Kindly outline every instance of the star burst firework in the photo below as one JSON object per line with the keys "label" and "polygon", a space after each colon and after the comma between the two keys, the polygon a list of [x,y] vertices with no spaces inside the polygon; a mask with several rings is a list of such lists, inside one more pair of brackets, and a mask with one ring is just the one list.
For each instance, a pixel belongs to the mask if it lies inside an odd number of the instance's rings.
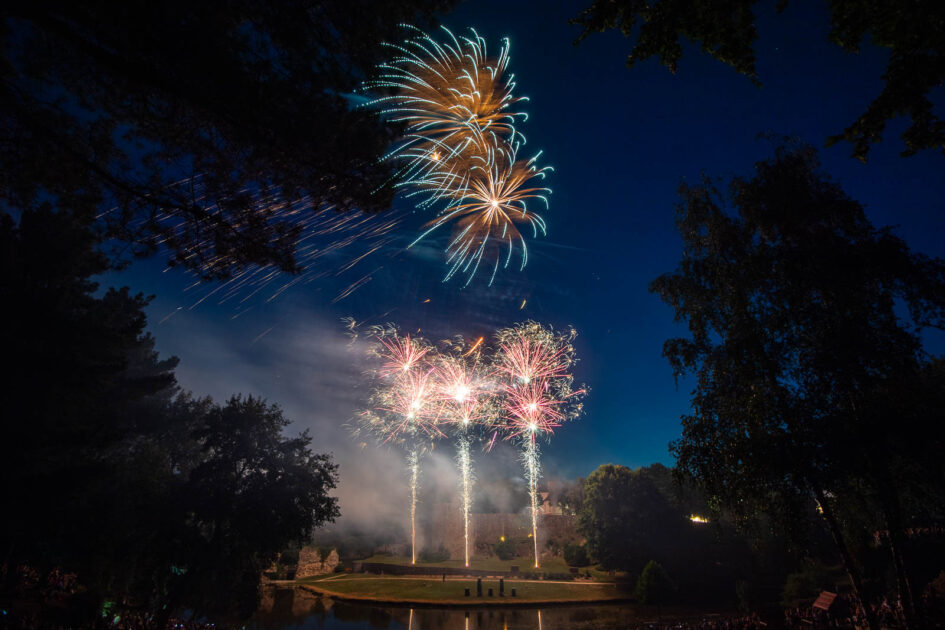
{"label": "star burst firework", "polygon": [[519,440],[523,448],[522,457],[529,490],[532,523],[535,567],[539,567],[538,534],[538,483],[540,475],[540,453],[537,440],[541,435],[549,435],[564,422],[577,416],[581,411],[580,399],[585,393],[585,389],[573,390],[573,378],[568,371],[576,359],[572,342],[577,333],[572,329],[567,333],[558,333],[538,323],[529,321],[497,332],[498,354],[496,358],[497,372],[505,375],[503,417],[507,423],[507,438]]}
{"label": "star burst firework", "polygon": [[409,197],[418,197],[417,207],[438,207],[437,213],[411,247],[437,229],[451,225],[453,233],[446,248],[448,270],[445,281],[462,272],[470,283],[484,260],[491,261],[490,285],[500,267],[508,268],[516,250],[520,251],[520,270],[527,264],[527,245],[519,226],[530,228],[532,238],[547,232],[544,220],[526,205],[536,199],[546,206],[550,189],[540,185],[550,168],[536,165],[540,153],[529,160],[516,157],[525,139],[515,125],[528,117],[517,108],[527,99],[513,95],[515,84],[509,69],[509,40],[503,40],[497,57],[488,57],[485,40],[470,28],[470,36],[458,37],[444,27],[446,42],[440,42],[410,26],[415,35],[402,45],[390,45],[397,54],[390,62],[380,65],[378,78],[368,84],[369,89],[393,92],[371,102],[384,116],[407,125],[402,141],[385,157],[400,163],[400,182]]}
{"label": "star burst firework", "polygon": [[573,329],[566,333],[557,333],[533,321],[529,321],[516,326],[499,330],[496,334],[498,345],[497,370],[505,374],[512,382],[527,385],[538,382],[548,385],[559,385],[570,382],[567,378],[567,373],[574,360],[574,351],[572,343],[577,334]]}
{"label": "star burst firework", "polygon": [[484,435],[493,434],[492,442],[498,434],[521,445],[530,498],[536,568],[538,564],[538,485],[540,474],[538,437],[549,436],[566,421],[579,416],[584,389],[574,390],[570,368],[575,363],[574,330],[562,334],[532,321],[496,331],[494,350],[484,346],[482,337],[471,345],[459,337],[435,347],[419,337],[401,336],[393,326],[372,328],[369,334],[375,341],[370,352],[378,365],[373,373],[375,386],[370,399],[371,407],[360,414],[360,428],[374,434],[379,440],[406,446],[411,498],[410,508],[412,555],[415,562],[415,520],[421,456],[438,439],[452,434],[456,439],[457,463],[461,477],[461,503],[464,523],[465,561],[469,564],[470,517],[474,474],[471,445]]}

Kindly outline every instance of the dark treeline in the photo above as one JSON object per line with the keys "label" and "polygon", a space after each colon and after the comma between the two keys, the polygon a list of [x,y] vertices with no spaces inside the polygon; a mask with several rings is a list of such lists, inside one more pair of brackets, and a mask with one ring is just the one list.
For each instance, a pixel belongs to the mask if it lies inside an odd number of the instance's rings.
{"label": "dark treeline", "polygon": [[212,619],[243,618],[255,609],[260,575],[281,549],[308,539],[314,528],[335,516],[335,464],[310,450],[308,436],[283,436],[288,421],[276,404],[236,395],[223,404],[180,391],[174,379],[175,358],[159,358],[146,328],[146,298],[127,289],[100,289],[94,279],[139,257],[158,253],[206,278],[226,278],[253,265],[268,265],[290,273],[301,271],[294,254],[300,226],[281,211],[285,204],[304,201],[310,210],[383,212],[392,201],[391,169],[377,160],[398,130],[350,103],[350,95],[384,54],[381,42],[397,38],[402,21],[426,25],[449,1],[415,0],[395,3],[355,2],[248,3],[244,2],[11,2],[0,9],[0,334],[7,374],[0,388],[3,406],[0,446],[0,596],[3,621],[85,627],[124,615],[159,627],[183,608]]}
{"label": "dark treeline", "polygon": [[3,302],[0,330],[8,371],[3,384],[3,437],[0,455],[4,516],[0,521],[0,598],[26,608],[13,611],[83,627],[106,611],[113,615],[142,612],[157,616],[156,625],[184,608],[216,618],[244,617],[255,610],[260,574],[288,544],[308,539],[314,528],[337,515],[336,500],[327,495],[337,482],[336,467],[327,456],[311,453],[307,434],[292,438],[282,435],[288,422],[277,405],[237,395],[223,404],[179,390],[173,374],[177,359],[159,359],[142,310],[148,300],[125,289],[100,290],[90,278],[107,267],[89,230],[65,214],[49,211],[23,212],[18,225],[5,216],[0,224],[0,296]]}
{"label": "dark treeline", "polygon": [[[860,205],[823,174],[811,147],[779,146],[773,158],[758,163],[752,178],[734,177],[724,194],[713,180],[682,188],[676,223],[685,243],[680,267],[654,281],[650,287],[675,309],[677,321],[688,323],[690,337],[667,340],[663,350],[677,375],[693,372],[692,413],[683,417],[682,437],[670,446],[678,461],[675,476],[683,500],[670,500],[665,469],[599,468],[574,495],[581,503],[581,524],[593,556],[606,566],[638,573],[651,558],[667,567],[681,592],[722,592],[735,586],[742,604],[773,600],[782,587],[811,591],[831,584],[822,569],[835,565],[842,572],[862,623],[878,629],[880,602],[891,603],[898,623],[911,629],[926,626],[935,595],[931,581],[945,569],[945,423],[945,361],[923,349],[923,329],[945,327],[945,262],[913,252],[889,230],[872,227]],[[710,515],[715,527],[703,528],[686,522],[687,512]],[[722,536],[714,544],[702,536],[713,529]],[[808,572],[784,583],[788,572]],[[745,532],[745,539],[724,535],[730,531]]]}

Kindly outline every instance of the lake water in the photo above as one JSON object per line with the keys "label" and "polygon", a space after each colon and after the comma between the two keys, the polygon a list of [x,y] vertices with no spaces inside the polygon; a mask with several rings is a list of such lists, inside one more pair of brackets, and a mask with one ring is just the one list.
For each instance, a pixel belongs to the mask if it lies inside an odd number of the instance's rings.
{"label": "lake water", "polygon": [[260,610],[249,627],[253,630],[353,630],[357,629],[426,630],[444,629],[467,630],[599,630],[614,628],[637,627],[654,620],[652,612],[644,612],[630,604],[574,605],[531,608],[506,607],[489,609],[423,608],[412,609],[406,606],[383,606],[340,601],[317,595],[301,589],[273,588],[265,593]]}

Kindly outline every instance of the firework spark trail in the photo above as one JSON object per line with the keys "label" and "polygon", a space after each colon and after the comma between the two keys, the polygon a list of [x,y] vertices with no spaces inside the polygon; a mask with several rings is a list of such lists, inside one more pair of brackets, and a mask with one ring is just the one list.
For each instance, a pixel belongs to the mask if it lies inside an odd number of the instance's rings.
{"label": "firework spark trail", "polygon": [[459,440],[458,445],[458,461],[462,478],[462,508],[464,524],[464,554],[465,566],[469,567],[469,524],[471,505],[472,467],[470,453],[470,438],[466,435],[462,435]]}
{"label": "firework spark trail", "polygon": [[496,359],[496,372],[505,375],[503,415],[506,422],[507,439],[515,439],[523,444],[522,458],[529,487],[535,557],[535,568],[539,567],[538,540],[538,484],[540,472],[538,437],[551,435],[562,423],[579,415],[581,408],[579,401],[586,390],[572,390],[573,379],[568,370],[576,359],[572,342],[576,335],[572,329],[567,333],[558,333],[535,322],[531,321],[497,331],[498,353]]}
{"label": "firework spark trail", "polygon": [[526,468],[526,477],[528,482],[531,507],[532,533],[535,563],[535,568],[539,568],[538,542],[538,492],[537,490],[540,473],[539,456],[539,449],[533,433],[525,443],[524,457]]}
{"label": "firework spark trail", "polygon": [[415,525],[419,472],[420,472],[419,453],[416,447],[412,447],[407,457],[408,467],[410,471],[410,480],[409,482],[411,494],[410,513],[411,535],[411,563],[416,564],[416,523]]}
{"label": "firework spark trail", "polygon": [[442,409],[439,415],[443,422],[454,426],[458,435],[457,446],[457,460],[461,477],[461,494],[464,529],[464,550],[465,566],[469,564],[469,529],[473,470],[470,452],[471,432],[481,427],[492,425],[495,414],[495,402],[492,393],[493,385],[482,369],[479,354],[474,352],[481,346],[482,337],[467,349],[465,340],[458,338],[448,345],[451,353],[445,352],[439,356],[436,365],[437,391]]}
{"label": "firework spark trail", "polygon": [[[183,262],[194,265],[193,273],[200,278],[183,291],[201,291],[191,309],[213,297],[221,305],[233,299],[242,304],[263,292],[269,302],[293,287],[347,271],[362,261],[391,245],[394,239],[393,234],[405,215],[402,211],[394,210],[377,216],[357,211],[338,212],[335,207],[303,194],[288,199],[278,187],[247,188],[239,192],[239,199],[221,199],[212,195],[199,174],[172,183],[163,192],[167,205],[166,210],[132,219],[127,226],[127,232],[134,234],[158,231],[160,235],[150,239],[157,246],[175,245],[183,252],[165,271]],[[253,223],[262,225],[271,232],[270,242],[277,243],[293,231],[297,232],[293,253],[300,271],[284,281],[278,281],[286,272],[277,264],[247,265],[227,271],[228,258],[215,253],[214,230],[204,228],[206,234],[201,241],[197,227],[201,221],[208,224],[217,217],[227,217],[230,204],[246,204],[248,199],[250,217],[233,218],[233,230],[238,233]],[[107,224],[123,220],[122,208],[114,207],[96,216]],[[180,218],[179,207],[199,209],[203,218]],[[334,265],[320,264],[324,258],[346,258],[335,270]],[[365,284],[363,277],[360,284],[348,285],[348,295]],[[220,281],[209,288],[204,279],[213,277]]]}

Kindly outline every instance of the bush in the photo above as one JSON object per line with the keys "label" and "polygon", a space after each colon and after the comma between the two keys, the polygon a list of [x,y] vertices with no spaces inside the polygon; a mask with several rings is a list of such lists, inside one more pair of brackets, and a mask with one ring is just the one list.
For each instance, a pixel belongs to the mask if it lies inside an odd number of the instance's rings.
{"label": "bush", "polygon": [[442,545],[436,549],[425,548],[419,552],[419,560],[423,563],[435,563],[447,561],[450,557],[449,551]]}
{"label": "bush", "polygon": [[585,546],[572,543],[565,545],[563,552],[564,560],[569,566],[580,567],[590,566],[590,560]]}
{"label": "bush", "polygon": [[562,581],[573,581],[575,578],[575,576],[569,573],[545,573],[543,578],[547,580]]}
{"label": "bush", "polygon": [[636,584],[636,597],[640,603],[661,605],[667,603],[672,596],[673,585],[667,573],[659,563],[650,560],[644,568]]}
{"label": "bush", "polygon": [[511,540],[506,539],[496,542],[493,546],[494,551],[498,558],[502,560],[510,560],[514,558],[516,554],[516,544]]}

